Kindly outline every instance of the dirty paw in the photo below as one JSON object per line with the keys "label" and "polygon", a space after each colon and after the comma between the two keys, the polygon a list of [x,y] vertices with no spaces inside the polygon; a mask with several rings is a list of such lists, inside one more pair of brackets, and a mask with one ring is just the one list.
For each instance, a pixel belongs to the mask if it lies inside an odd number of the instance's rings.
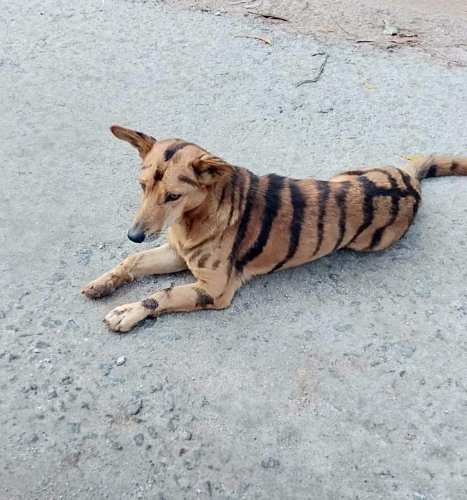
{"label": "dirty paw", "polygon": [[104,280],[100,279],[95,279],[97,280],[92,281],[86,285],[81,289],[81,293],[85,295],[89,298],[100,298],[112,294],[115,290],[115,285],[112,279],[108,279]]}
{"label": "dirty paw", "polygon": [[111,330],[121,332],[127,332],[148,316],[148,311],[143,307],[141,303],[134,303],[121,306],[116,308],[107,314],[104,319],[104,322]]}

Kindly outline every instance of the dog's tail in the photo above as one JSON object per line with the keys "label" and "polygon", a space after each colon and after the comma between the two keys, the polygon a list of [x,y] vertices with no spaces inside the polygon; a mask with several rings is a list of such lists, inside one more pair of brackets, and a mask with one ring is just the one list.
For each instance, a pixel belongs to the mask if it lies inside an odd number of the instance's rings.
{"label": "dog's tail", "polygon": [[401,167],[399,167],[413,177],[420,179],[435,177],[450,176],[467,176],[467,157],[441,156],[431,156],[412,159]]}

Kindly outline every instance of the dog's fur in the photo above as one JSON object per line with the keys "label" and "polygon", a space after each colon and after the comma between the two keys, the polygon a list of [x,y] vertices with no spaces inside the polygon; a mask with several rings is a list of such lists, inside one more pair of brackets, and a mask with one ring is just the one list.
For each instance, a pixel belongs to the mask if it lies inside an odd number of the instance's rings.
{"label": "dog's fur", "polygon": [[119,286],[140,276],[176,272],[188,268],[198,280],[194,283],[158,291],[142,301],[118,307],[105,316],[105,322],[113,330],[125,333],[145,318],[173,311],[192,311],[202,309],[220,309],[228,307],[237,289],[252,276],[292,267],[317,259],[336,250],[346,248],[361,251],[383,250],[399,240],[411,225],[420,203],[420,178],[450,175],[467,175],[467,158],[445,157],[428,157],[410,161],[400,168],[381,165],[360,168],[339,174],[326,181],[307,179],[296,180],[275,175],[257,176],[246,169],[232,166],[196,145],[175,139],[157,141],[153,137],[114,125],[111,130],[116,137],[130,143],[138,150],[142,160],[140,181],[143,191],[141,202],[131,230],[144,237],[158,235],[164,228],[168,228],[168,243],[154,249],[131,255],[114,268],[85,286],[82,291],[87,297],[96,298],[111,294]]}

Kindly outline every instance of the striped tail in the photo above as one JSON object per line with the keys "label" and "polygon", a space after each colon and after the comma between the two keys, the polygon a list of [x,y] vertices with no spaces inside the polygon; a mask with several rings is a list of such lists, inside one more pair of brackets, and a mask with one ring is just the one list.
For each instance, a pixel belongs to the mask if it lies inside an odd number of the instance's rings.
{"label": "striped tail", "polygon": [[402,166],[401,169],[405,171],[410,175],[418,179],[447,176],[467,176],[467,157],[439,156],[430,156],[412,160]]}

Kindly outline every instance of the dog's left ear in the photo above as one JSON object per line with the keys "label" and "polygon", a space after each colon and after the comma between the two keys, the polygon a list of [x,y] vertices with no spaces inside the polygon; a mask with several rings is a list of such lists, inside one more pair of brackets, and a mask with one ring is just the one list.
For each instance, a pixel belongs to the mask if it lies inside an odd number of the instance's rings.
{"label": "dog's left ear", "polygon": [[222,179],[233,174],[235,170],[232,165],[217,157],[207,154],[206,154],[192,161],[192,167],[199,183],[205,185],[210,185],[221,180]]}
{"label": "dog's left ear", "polygon": [[111,125],[110,129],[113,135],[119,139],[123,140],[129,143],[138,150],[140,155],[143,159],[151,149],[155,143],[156,139],[143,133],[115,125]]}

